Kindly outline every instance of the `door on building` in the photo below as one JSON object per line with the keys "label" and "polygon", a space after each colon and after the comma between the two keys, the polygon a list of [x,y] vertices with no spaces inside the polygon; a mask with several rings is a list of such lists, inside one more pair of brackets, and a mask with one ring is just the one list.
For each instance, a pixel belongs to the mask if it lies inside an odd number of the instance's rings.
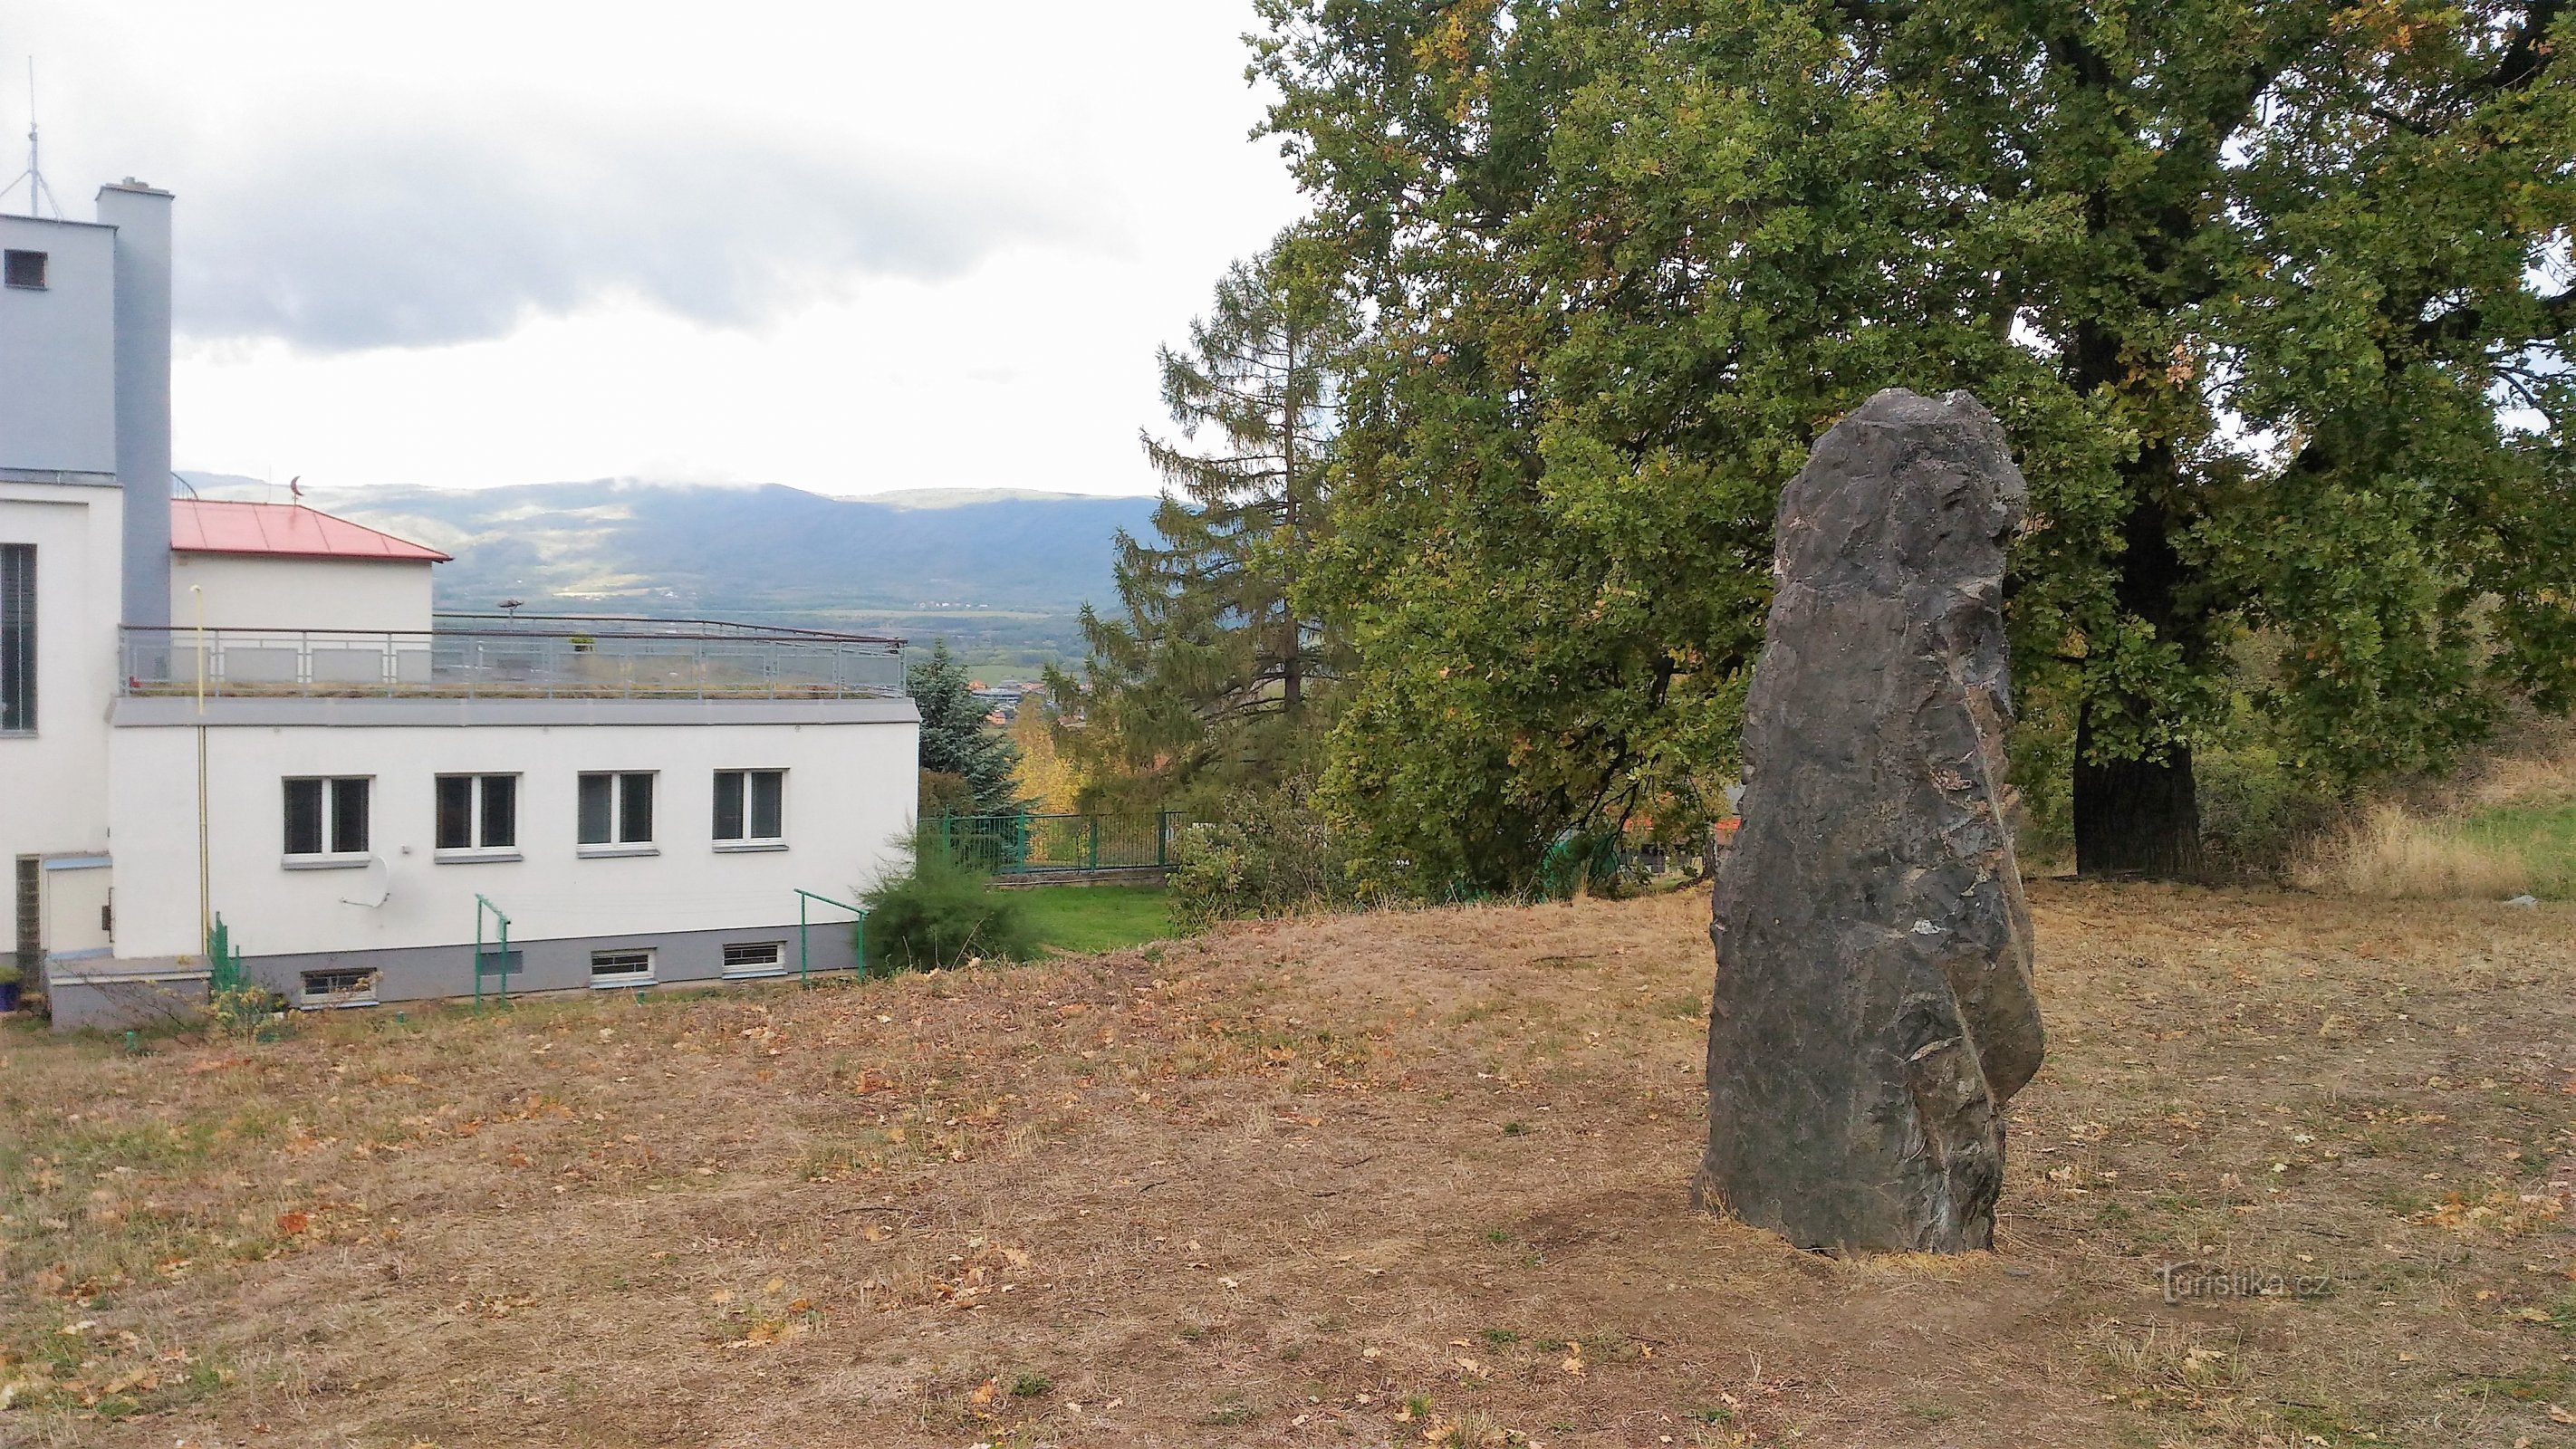
{"label": "door on building", "polygon": [[43,937],[47,962],[106,957],[113,954],[113,931],[110,859],[105,856],[52,857],[43,861]]}

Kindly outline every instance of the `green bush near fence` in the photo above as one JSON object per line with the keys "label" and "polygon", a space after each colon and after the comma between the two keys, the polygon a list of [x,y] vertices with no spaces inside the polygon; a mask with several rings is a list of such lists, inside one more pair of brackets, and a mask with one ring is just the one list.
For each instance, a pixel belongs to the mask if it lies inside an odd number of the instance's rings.
{"label": "green bush near fence", "polygon": [[887,879],[861,897],[868,912],[864,932],[868,969],[874,973],[953,968],[975,960],[1027,960],[1040,949],[1025,907],[1008,893],[991,889],[988,873],[958,859],[946,846],[935,823],[915,830],[906,871]]}
{"label": "green bush near fence", "polygon": [[1186,825],[1175,834],[1170,880],[1173,918],[1182,928],[1196,930],[1223,919],[1272,917],[1351,907],[1356,897],[1345,853],[1302,783],[1279,788],[1230,792],[1225,798],[1221,823]]}

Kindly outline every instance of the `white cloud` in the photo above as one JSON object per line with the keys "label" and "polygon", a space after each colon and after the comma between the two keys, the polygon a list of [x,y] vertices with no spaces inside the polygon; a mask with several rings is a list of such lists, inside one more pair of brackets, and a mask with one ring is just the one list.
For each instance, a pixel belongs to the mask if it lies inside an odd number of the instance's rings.
{"label": "white cloud", "polygon": [[[1261,245],[1297,208],[1272,144],[1247,140],[1262,103],[1242,82],[1249,0],[1150,0],[1083,6],[1015,0],[969,8],[890,4],[453,3],[430,10],[335,3],[25,0],[0,21],[0,54],[38,54],[51,179],[77,216],[94,182],[134,174],[176,191],[183,345],[176,400],[181,465],[356,488],[375,483],[479,485],[618,475],[777,481],[838,492],[947,485],[1151,492],[1134,433],[1162,422],[1150,361],[1156,342],[1179,337],[1226,261]],[[19,88],[0,67],[0,120],[19,110]]]}
{"label": "white cloud", "polygon": [[[1073,244],[1106,229],[1086,221],[1074,200],[1004,176],[894,163],[820,146],[686,125],[610,129],[589,117],[531,112],[514,117],[374,116],[327,131],[297,131],[256,148],[261,162],[228,187],[192,196],[176,288],[180,330],[203,339],[272,337],[318,351],[427,346],[504,337],[531,320],[630,300],[715,325],[767,324],[870,276],[957,279],[1003,243]],[[708,204],[693,204],[690,178],[704,178]]]}

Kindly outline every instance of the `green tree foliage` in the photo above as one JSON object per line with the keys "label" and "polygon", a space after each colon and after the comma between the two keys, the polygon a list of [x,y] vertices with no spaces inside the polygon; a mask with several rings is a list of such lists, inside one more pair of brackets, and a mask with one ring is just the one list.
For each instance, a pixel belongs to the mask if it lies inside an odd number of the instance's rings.
{"label": "green tree foliage", "polygon": [[[919,767],[925,776],[940,775],[962,778],[976,814],[1010,813],[1018,809],[1017,748],[1007,735],[988,726],[989,706],[974,696],[967,668],[939,640],[927,658],[908,670],[907,687],[921,714]],[[948,797],[925,780],[924,799]]]}
{"label": "green tree foliage", "polygon": [[1037,943],[1023,904],[1008,893],[992,890],[987,875],[952,857],[935,825],[918,826],[909,845],[909,864],[905,872],[882,881],[860,898],[868,913],[861,930],[869,968],[878,973],[952,968],[977,960],[1026,960],[1036,955]]}
{"label": "green tree foliage", "polygon": [[1972,390],[2004,420],[2033,487],[2034,521],[2012,557],[2007,602],[2024,717],[2065,763],[2081,869],[2189,870],[2198,845],[2190,747],[2249,715],[2297,769],[2340,779],[2441,764],[2517,694],[2562,708],[2576,679],[2576,508],[2563,432],[2576,129],[2561,0],[2176,0],[2147,6],[2025,0],[1264,0],[1256,65],[1282,92],[1271,117],[1375,335],[1356,356],[1319,599],[1345,613],[1357,662],[1327,784],[1371,876],[1516,883],[1552,839],[1642,810],[1670,826],[1705,810],[1699,768],[1725,759],[1764,604],[1773,500],[1823,428],[1881,386]]}
{"label": "green tree foliage", "polygon": [[1210,313],[1192,323],[1186,349],[1158,351],[1163,397],[1182,438],[1142,437],[1144,450],[1167,484],[1151,542],[1119,533],[1115,566],[1120,615],[1109,619],[1086,607],[1081,620],[1090,651],[1080,678],[1052,671],[1050,689],[1060,716],[1080,720],[1059,735],[1084,782],[1086,802],[1142,808],[1205,808],[1222,789],[1295,775],[1310,752],[1319,691],[1340,673],[1337,638],[1323,617],[1298,606],[1296,588],[1324,524],[1325,482],[1335,429],[1338,365],[1352,342],[1353,323],[1329,283],[1312,279],[1293,234],[1253,261],[1236,263],[1217,284]]}

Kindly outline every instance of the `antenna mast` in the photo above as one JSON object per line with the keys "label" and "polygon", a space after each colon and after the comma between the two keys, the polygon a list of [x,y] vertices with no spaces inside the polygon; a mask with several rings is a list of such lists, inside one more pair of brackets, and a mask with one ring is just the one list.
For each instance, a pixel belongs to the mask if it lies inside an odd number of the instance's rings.
{"label": "antenna mast", "polygon": [[26,215],[32,218],[40,217],[39,203],[51,204],[56,220],[62,219],[62,209],[41,172],[39,132],[35,111],[35,68],[31,55],[28,59],[28,95],[30,126],[28,133],[29,159],[27,169],[7,187],[0,189],[0,198],[4,198],[22,182],[28,185],[28,193]]}

